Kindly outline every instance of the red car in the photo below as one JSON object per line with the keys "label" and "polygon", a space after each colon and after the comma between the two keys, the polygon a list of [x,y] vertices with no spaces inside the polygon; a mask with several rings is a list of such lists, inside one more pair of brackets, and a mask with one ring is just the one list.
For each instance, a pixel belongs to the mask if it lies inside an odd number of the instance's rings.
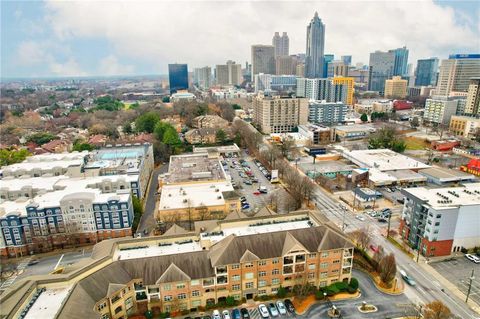
{"label": "red car", "polygon": [[379,250],[377,246],[371,245],[370,244],[370,249],[375,252],[378,252]]}
{"label": "red car", "polygon": [[258,191],[256,191],[252,193],[255,195],[259,195],[262,193]]}

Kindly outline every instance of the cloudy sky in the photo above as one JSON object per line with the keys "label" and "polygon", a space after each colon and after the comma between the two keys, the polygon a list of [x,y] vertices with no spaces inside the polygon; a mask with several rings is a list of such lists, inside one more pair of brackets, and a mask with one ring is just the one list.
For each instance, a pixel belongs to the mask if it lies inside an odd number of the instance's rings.
{"label": "cloudy sky", "polygon": [[105,75],[166,74],[168,62],[188,63],[190,70],[199,66],[219,64],[231,59],[243,64],[250,59],[250,44],[270,44],[274,31],[287,32],[290,38],[290,54],[305,52],[306,27],[316,10],[326,26],[326,53],[334,53],[336,57],[343,55],[353,55],[353,62],[368,62],[369,53],[378,50],[386,50],[406,45],[410,50],[409,62],[432,56],[445,58],[451,53],[480,53],[480,0],[464,1],[321,1],[315,2],[293,1],[223,1],[122,1],[1,1],[1,77],[14,77],[89,76]]}

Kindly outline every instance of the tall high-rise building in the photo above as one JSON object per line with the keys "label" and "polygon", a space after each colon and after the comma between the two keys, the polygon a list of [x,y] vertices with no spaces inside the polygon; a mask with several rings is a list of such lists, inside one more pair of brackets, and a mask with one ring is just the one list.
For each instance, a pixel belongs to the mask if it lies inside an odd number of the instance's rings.
{"label": "tall high-rise building", "polygon": [[343,122],[345,121],[345,117],[349,108],[342,102],[311,101],[309,103],[309,108],[308,121],[312,123],[319,124],[326,124],[330,125]]}
{"label": "tall high-rise building", "polygon": [[370,69],[368,85],[368,90],[373,91],[377,91],[383,94],[384,90],[385,81],[393,75],[394,68],[395,64],[395,53],[392,51],[387,52],[377,51],[373,52],[375,53],[370,53],[370,58],[369,65]]}
{"label": "tall high-rise building", "polygon": [[384,96],[387,98],[400,98],[402,99],[406,97],[407,91],[407,87],[408,81],[403,79],[399,76],[395,76],[391,79],[386,80],[385,87],[385,92]]}
{"label": "tall high-rise building", "polygon": [[419,59],[417,62],[415,82],[415,86],[435,86],[437,80],[438,62],[439,62],[438,58],[435,57],[427,59]]}
{"label": "tall high-rise building", "polygon": [[346,64],[344,65],[350,66],[352,62],[352,56],[350,55],[344,55],[346,56],[341,56],[341,60]]}
{"label": "tall high-rise building", "polygon": [[306,55],[306,77],[311,78],[321,78],[325,76],[324,69],[324,54],[325,32],[325,26],[319,17],[316,11],[315,14],[307,28]]}
{"label": "tall high-rise building", "polygon": [[171,94],[175,93],[180,90],[184,90],[188,89],[188,68],[187,64],[170,64],[168,65],[169,73],[169,80],[170,92]]}
{"label": "tall high-rise building", "polygon": [[271,74],[275,74],[275,47],[272,45],[252,45],[251,49],[252,71],[251,75],[253,76],[260,73]]}
{"label": "tall high-rise building", "polygon": [[330,62],[334,61],[334,54],[325,54],[324,57],[323,69],[323,73],[326,77],[328,74],[328,67]]}
{"label": "tall high-rise building", "polygon": [[303,63],[298,63],[296,67],[296,76],[300,77],[304,77],[305,75],[305,64]]}
{"label": "tall high-rise building", "polygon": [[334,83],[332,79],[324,78],[317,78],[313,79],[305,78],[297,78],[297,82],[296,97],[304,97],[310,100],[315,100],[320,101],[324,100],[328,102],[340,102],[346,103],[347,99],[347,86],[342,83]]}
{"label": "tall high-rise building", "polygon": [[354,86],[355,82],[353,77],[347,77],[337,76],[333,78],[333,84],[338,85],[343,85],[344,88],[345,86],[346,91],[346,95],[345,104],[349,105],[353,105]]}
{"label": "tall high-rise building", "polygon": [[290,132],[299,125],[307,124],[308,120],[308,101],[304,98],[288,98],[277,96],[266,96],[260,93],[258,95],[253,97],[252,104],[254,112],[253,115],[253,122],[260,126],[261,131],[266,134],[275,133],[281,133]]}
{"label": "tall high-rise building", "polygon": [[480,115],[480,78],[478,77],[476,78],[472,78],[470,81],[470,86],[469,84],[467,99],[466,98],[465,114],[476,116]]}
{"label": "tall high-rise building", "polygon": [[284,56],[288,56],[289,54],[289,38],[286,32],[283,32],[282,36],[279,35],[279,32],[275,32],[274,36],[272,40],[272,44],[275,48],[275,57]]}
{"label": "tall high-rise building", "polygon": [[435,95],[440,95],[447,96],[452,92],[467,92],[469,87],[471,78],[476,77],[480,74],[480,54],[456,54],[448,56],[450,59],[442,60],[439,73]]}
{"label": "tall high-rise building", "polygon": [[216,65],[216,83],[219,85],[240,85],[242,82],[242,75],[241,64],[237,64],[233,61],[229,60],[225,65]]}
{"label": "tall high-rise building", "polygon": [[327,73],[327,77],[342,76],[348,76],[348,72],[349,70],[348,65],[347,65],[341,60],[337,60],[339,61],[332,61],[328,63]]}
{"label": "tall high-rise building", "polygon": [[279,75],[292,75],[296,73],[297,59],[293,56],[277,56],[276,59],[276,74]]}
{"label": "tall high-rise building", "polygon": [[294,93],[296,88],[296,75],[278,75],[262,74],[262,73],[255,76],[255,93],[258,93],[260,91],[267,91],[271,90],[279,92],[291,93],[290,92]]}
{"label": "tall high-rise building", "polygon": [[209,89],[212,84],[211,71],[211,67],[207,66],[200,68],[195,68],[194,71],[194,81],[193,81],[195,85],[202,89]]}
{"label": "tall high-rise building", "polygon": [[404,47],[391,50],[389,50],[389,52],[393,52],[395,56],[393,75],[398,76],[405,76],[407,75],[407,71],[408,59],[409,50],[404,46]]}

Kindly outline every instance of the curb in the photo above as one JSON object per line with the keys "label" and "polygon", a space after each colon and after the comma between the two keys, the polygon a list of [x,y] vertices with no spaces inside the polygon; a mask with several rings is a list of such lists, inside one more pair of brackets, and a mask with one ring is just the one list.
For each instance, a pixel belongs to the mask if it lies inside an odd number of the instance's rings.
{"label": "curb", "polygon": [[[300,312],[296,311],[296,314],[302,316],[308,312],[311,308],[313,306],[317,304],[325,303],[327,301],[323,300],[316,300],[316,301],[312,303],[302,312]],[[350,298],[345,298],[332,300],[330,301],[338,302],[336,301],[354,300],[358,299],[362,297],[362,294],[360,290],[358,292],[358,296],[357,296]]]}
{"label": "curb", "polygon": [[387,295],[394,296],[399,296],[403,294],[404,294],[404,287],[403,290],[397,293],[389,292],[387,292],[383,290],[377,285],[376,281],[372,278],[371,274],[362,269],[358,269],[358,267],[356,270],[360,271],[365,274],[368,275],[369,279],[370,279],[377,290],[382,293]]}

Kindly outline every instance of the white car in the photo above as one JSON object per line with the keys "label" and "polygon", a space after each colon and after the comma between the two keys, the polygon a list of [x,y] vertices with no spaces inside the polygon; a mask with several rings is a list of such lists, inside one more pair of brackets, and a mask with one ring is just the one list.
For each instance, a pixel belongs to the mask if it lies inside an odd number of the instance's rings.
{"label": "white car", "polygon": [[474,255],[469,254],[465,254],[465,257],[471,261],[478,264],[479,262],[480,264],[480,258]]}
{"label": "white car", "polygon": [[222,319],[219,311],[218,310],[214,310],[212,314],[212,318],[215,319]]}
{"label": "white car", "polygon": [[269,318],[269,313],[267,308],[265,304],[260,304],[258,307],[259,312],[262,318]]}
{"label": "white car", "polygon": [[365,221],[365,217],[360,215],[356,215],[355,218],[361,221]]}
{"label": "white car", "polygon": [[231,319],[230,315],[228,311],[229,310],[224,310],[222,311],[223,319]]}
{"label": "white car", "polygon": [[280,314],[283,315],[287,313],[287,310],[283,302],[279,300],[276,303],[277,308]]}

